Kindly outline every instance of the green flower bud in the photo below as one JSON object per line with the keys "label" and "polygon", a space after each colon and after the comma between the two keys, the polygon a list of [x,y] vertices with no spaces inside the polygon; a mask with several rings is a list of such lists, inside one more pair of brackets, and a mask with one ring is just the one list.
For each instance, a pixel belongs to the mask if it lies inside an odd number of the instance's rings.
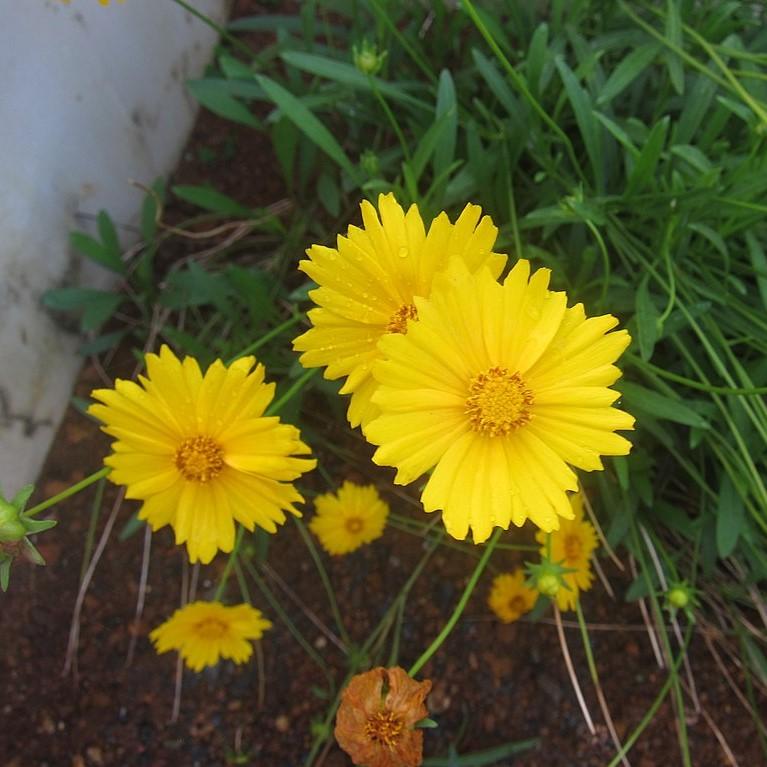
{"label": "green flower bud", "polygon": [[13,543],[18,541],[25,537],[27,530],[21,519],[19,510],[13,505],[3,500],[0,500],[0,543]]}
{"label": "green flower bud", "polygon": [[667,597],[670,605],[677,609],[682,609],[688,606],[690,599],[689,590],[681,586],[676,586],[668,591]]}
{"label": "green flower bud", "polygon": [[370,43],[364,38],[359,48],[355,44],[352,49],[352,56],[355,67],[361,72],[366,75],[374,75],[378,73],[382,67],[387,55],[387,51],[379,52],[375,43]]}
{"label": "green flower bud", "polygon": [[560,590],[561,584],[561,578],[552,573],[545,573],[538,578],[536,585],[536,587],[541,594],[550,598],[554,598]]}

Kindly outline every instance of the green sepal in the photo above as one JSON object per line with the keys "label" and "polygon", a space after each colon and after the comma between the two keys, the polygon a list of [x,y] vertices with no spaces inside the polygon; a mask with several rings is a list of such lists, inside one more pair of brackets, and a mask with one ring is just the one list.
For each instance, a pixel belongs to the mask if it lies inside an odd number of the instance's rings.
{"label": "green sepal", "polygon": [[34,490],[34,484],[29,484],[22,487],[11,502],[11,504],[21,513],[25,510],[26,505]]}
{"label": "green sepal", "polygon": [[48,519],[42,520],[36,520],[25,516],[22,521],[26,529],[28,534],[36,534],[52,528],[57,525],[57,520]]}
{"label": "green sepal", "polygon": [[0,555],[0,588],[4,593],[8,589],[12,559],[4,555]]}
{"label": "green sepal", "polygon": [[434,720],[428,717],[425,717],[413,726],[417,729],[429,729],[438,728],[439,724]]}

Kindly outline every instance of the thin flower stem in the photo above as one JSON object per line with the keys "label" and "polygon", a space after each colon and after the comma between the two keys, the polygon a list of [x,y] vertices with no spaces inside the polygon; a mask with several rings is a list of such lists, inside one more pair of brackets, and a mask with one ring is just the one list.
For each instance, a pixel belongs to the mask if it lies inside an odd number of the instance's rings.
{"label": "thin flower stem", "polygon": [[405,160],[409,163],[411,159],[409,148],[399,124],[386,101],[377,86],[375,80],[372,76],[368,75],[368,81],[371,89],[376,99],[379,103],[384,111],[394,131],[401,146]]}
{"label": "thin flower stem", "polygon": [[496,546],[502,530],[497,528],[488,543],[482,557],[476,566],[462,595],[451,616],[439,634],[411,667],[408,672],[411,677],[415,676],[436,652],[449,635],[462,614],[470,597]]}
{"label": "thin flower stem", "polygon": [[[600,707],[612,739],[613,743],[618,751],[622,751],[622,745],[616,730],[603,692],[594,658],[587,627],[579,599],[576,603],[576,611],[590,674],[597,696]],[[624,767],[631,767],[628,759],[624,755],[623,762]]]}
{"label": "thin flower stem", "polygon": [[554,612],[557,630],[563,656],[570,680],[577,699],[590,733],[594,735],[596,732],[591,716],[585,701],[569,651],[562,623],[561,614],[557,604],[554,601]]}
{"label": "thin flower stem", "polygon": [[284,405],[294,397],[303,387],[307,382],[319,372],[319,368],[314,368],[308,370],[301,375],[278,400],[274,401],[266,410],[265,415],[270,416],[274,415],[280,411]]}
{"label": "thin flower stem", "polygon": [[237,559],[240,547],[244,534],[244,529],[241,525],[238,529],[233,548],[228,558],[220,579],[212,601],[220,601],[225,589],[229,577]]}
{"label": "thin flower stem", "polygon": [[256,54],[244,43],[215,22],[211,18],[197,10],[191,5],[183,0],[174,0],[174,2],[215,31],[221,38],[225,39],[249,58],[254,59]]}
{"label": "thin flower stem", "polygon": [[294,314],[293,316],[263,335],[253,343],[246,347],[233,357],[227,361],[226,366],[230,365],[237,360],[243,357],[254,353],[271,340],[289,328],[294,326],[303,320],[303,315],[299,314]]}
{"label": "thin flower stem", "polygon": [[325,590],[327,594],[333,616],[340,636],[343,642],[347,647],[352,644],[351,639],[344,625],[332,585],[316,546],[308,531],[302,521],[298,518],[293,519],[305,544],[314,562]]}
{"label": "thin flower stem", "polygon": [[[355,658],[362,658],[366,656],[381,633],[386,633],[391,622],[395,610],[399,609],[400,602],[404,603],[411,589],[419,577],[431,557],[437,549],[443,533],[440,532],[440,536],[432,540],[420,560],[376,627],[369,635],[362,647],[360,653],[356,654]],[[304,763],[304,767],[311,767],[314,763],[315,758],[329,735],[329,727],[339,705],[342,692],[351,678],[357,671],[355,660],[351,660],[348,671],[332,703],[328,709],[323,723],[322,734],[317,736]]]}
{"label": "thin flower stem", "polygon": [[692,624],[688,624],[684,644],[679,654],[672,664],[667,678],[658,694],[639,724],[628,738],[622,748],[613,758],[607,767],[616,767],[630,750],[643,732],[653,719],[676,679],[683,658],[686,653],[692,633]]}
{"label": "thin flower stem", "polygon": [[246,560],[242,563],[264,597],[269,603],[296,641],[321,670],[327,681],[329,688],[333,688],[333,681],[327,666],[322,658],[304,637],[282,607],[254,566]]}
{"label": "thin flower stem", "polygon": [[106,466],[48,499],[38,504],[25,512],[25,516],[31,516],[39,513],[72,496],[85,489],[96,482],[105,477],[111,472],[111,468]]}

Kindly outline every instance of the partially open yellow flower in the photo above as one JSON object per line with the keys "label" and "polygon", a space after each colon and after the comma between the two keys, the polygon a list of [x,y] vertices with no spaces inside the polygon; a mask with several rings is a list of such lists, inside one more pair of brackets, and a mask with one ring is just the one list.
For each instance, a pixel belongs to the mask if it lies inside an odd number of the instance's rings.
{"label": "partially open yellow flower", "polygon": [[496,576],[493,581],[488,599],[488,605],[499,619],[506,624],[517,620],[524,614],[533,609],[538,597],[537,590],[528,588],[525,584],[525,572],[520,568],[511,573],[503,573]]}
{"label": "partially open yellow flower", "polygon": [[[598,544],[595,528],[583,518],[583,500],[580,492],[569,497],[575,518],[563,520],[558,530],[551,534],[551,546],[550,557],[551,561],[574,571],[561,575],[566,587],[559,588],[556,595],[557,604],[560,610],[574,610],[581,592],[589,590],[593,582],[594,577],[591,566],[592,555]],[[545,556],[547,552],[546,533],[539,531],[536,535],[536,539],[541,545],[541,554]]]}
{"label": "partially open yellow flower", "polygon": [[415,682],[401,667],[388,668],[379,667],[353,677],[343,692],[336,720],[335,735],[338,744],[351,758],[354,764],[366,767],[417,767],[422,764],[423,732],[413,726],[429,714],[424,702],[431,688],[431,681]]}
{"label": "partially open yellow flower", "polygon": [[197,673],[207,666],[215,665],[221,658],[230,659],[239,664],[246,662],[254,652],[251,640],[260,639],[264,631],[272,626],[271,622],[263,617],[260,611],[248,604],[229,607],[217,602],[197,601],[180,608],[166,621],[149,634],[159,654],[172,650],[178,650],[187,666]]}
{"label": "partially open yellow flower", "polygon": [[395,483],[407,484],[433,468],[421,497],[426,512],[442,510],[447,532],[463,540],[471,529],[475,543],[487,540],[494,526],[522,525],[528,518],[545,532],[559,528],[560,519],[574,516],[566,492],[577,489],[577,477],[568,464],[589,471],[603,468],[600,455],[625,455],[632,444],[614,430],[633,428],[633,417],[610,406],[621,395],[608,388],[621,374],[613,364],[631,340],[626,331],[609,332],[619,321],[610,315],[587,319],[581,303],[567,309],[567,295],[548,290],[549,269],[540,269],[531,276],[529,261],[519,260],[501,286],[486,268],[473,275],[458,261],[436,279],[429,299],[414,299],[420,321],[409,326],[407,335],[389,334],[379,341],[381,358],[373,368],[378,388],[372,400],[382,411],[364,430],[369,441],[380,446],[373,457],[375,464],[398,467]]}
{"label": "partially open yellow flower", "polygon": [[347,376],[340,393],[352,394],[348,414],[351,425],[364,427],[378,412],[370,398],[377,385],[371,374],[372,364],[380,357],[377,345],[380,337],[407,333],[417,315],[414,298],[429,296],[434,275],[446,266],[450,257],[458,257],[471,272],[485,265],[497,277],[505,266],[506,256],[491,251],[498,231],[488,216],[481,218],[481,208],[468,204],[454,224],[443,211],[432,223],[427,233],[417,205],[412,205],[406,213],[391,194],[378,196],[379,213],[367,200],[361,203],[363,227],[350,226],[346,237],[338,236],[336,249],[314,244],[307,252],[310,260],[301,260],[299,267],[320,286],[309,294],[318,307],[307,313],[314,327],[294,340],[294,348],[302,353],[300,360],[305,367],[326,366],[325,377],[332,380]]}
{"label": "partially open yellow flower", "polygon": [[322,545],[330,554],[337,555],[349,553],[381,536],[389,513],[389,507],[380,497],[374,485],[361,486],[346,480],[335,495],[330,493],[318,496],[315,500],[316,514],[311,521],[309,526],[319,539]]}
{"label": "partially open yellow flower", "polygon": [[190,561],[210,562],[218,550],[232,551],[235,534],[235,520],[251,531],[257,525],[272,533],[285,521],[285,511],[300,515],[293,504],[304,500],[290,482],[315,466],[316,460],[293,457],[310,452],[295,427],[263,414],[274,395],[274,384],[264,383],[264,368],[251,357],[243,357],[227,367],[217,359],[203,375],[195,359],[188,357],[181,362],[166,345],[159,353],[146,355],[147,377],[139,376],[139,383],[117,379],[114,389],[93,390],[92,396],[104,404],[94,404],[87,411],[105,424],[101,429],[117,439],[104,463],[112,468],[109,479],[127,487],[126,497],[143,501],[139,514],[155,530],[169,524],[173,527],[177,544],[186,543]]}

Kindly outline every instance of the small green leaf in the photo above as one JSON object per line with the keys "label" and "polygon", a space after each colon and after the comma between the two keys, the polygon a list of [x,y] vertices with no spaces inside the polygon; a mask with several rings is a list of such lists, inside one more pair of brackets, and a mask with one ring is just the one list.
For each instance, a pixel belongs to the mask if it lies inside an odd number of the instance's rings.
{"label": "small green leaf", "polygon": [[[667,0],[666,36],[670,43],[680,50],[683,46],[682,31],[682,23],[679,8],[679,0]],[[681,96],[684,92],[684,70],[682,60],[678,53],[668,49],[665,54],[670,78],[674,90]]]}
{"label": "small green leaf", "polygon": [[652,128],[630,175],[627,183],[625,195],[630,196],[644,188],[654,186],[654,176],[656,167],[665,143],[670,121],[669,117],[665,116],[657,123]]}
{"label": "small green leaf", "polygon": [[200,80],[187,81],[187,87],[191,94],[203,106],[212,112],[226,119],[255,128],[260,128],[260,122],[250,111],[247,107],[215,83],[211,83]]}
{"label": "small green leaf", "polygon": [[641,358],[646,361],[651,358],[658,335],[658,322],[659,314],[655,305],[650,296],[648,285],[649,277],[645,276],[642,280],[636,295],[635,304],[638,340]]}
{"label": "small green leaf", "polygon": [[336,162],[355,182],[359,176],[358,172],[334,136],[306,106],[295,96],[279,84],[264,75],[256,75],[257,80],[270,100],[274,102],[284,116],[291,120],[310,140]]}
{"label": "small green leaf", "polygon": [[629,411],[637,409],[655,418],[668,420],[686,425],[702,428],[708,428],[708,422],[697,412],[680,400],[670,398],[634,383],[628,382],[623,382],[618,386],[623,394],[623,399]]}
{"label": "small green leaf", "polygon": [[611,101],[633,82],[648,67],[658,54],[660,47],[657,43],[649,43],[640,46],[629,53],[615,68],[602,88],[596,101],[597,105],[601,106]]}
{"label": "small green leaf", "polygon": [[437,177],[444,173],[454,160],[458,125],[458,111],[455,88],[450,72],[445,69],[440,72],[435,113],[437,119],[445,117],[447,125],[441,133],[434,152],[434,173]]}
{"label": "small green leaf", "polygon": [[747,230],[745,236],[749,255],[754,271],[756,282],[762,303],[765,309],[767,309],[767,257],[761,244],[751,230]]}
{"label": "small green leaf", "polygon": [[249,218],[253,216],[252,210],[240,204],[230,197],[209,186],[176,185],[172,187],[173,193],[181,199],[206,210],[231,216]]}
{"label": "small green leaf", "polygon": [[727,557],[734,551],[745,523],[745,508],[741,498],[733,482],[728,474],[724,474],[721,481],[716,510],[716,538],[717,552],[721,558]]}

